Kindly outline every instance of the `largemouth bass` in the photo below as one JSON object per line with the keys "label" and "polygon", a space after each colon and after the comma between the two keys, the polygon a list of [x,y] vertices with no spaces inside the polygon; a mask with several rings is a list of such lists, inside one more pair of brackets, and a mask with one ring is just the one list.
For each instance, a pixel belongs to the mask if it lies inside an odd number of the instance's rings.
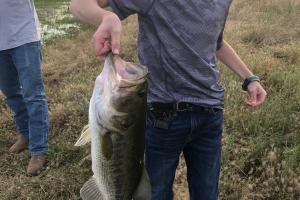
{"label": "largemouth bass", "polygon": [[150,200],[150,186],[148,177],[144,167],[144,138],[146,107],[147,81],[148,69],[144,66],[123,61],[119,56],[114,56],[109,53],[105,60],[103,70],[97,78],[95,84],[89,107],[89,125],[84,130],[81,136],[75,145],[78,146],[85,144],[91,140],[92,170],[94,175],[85,183],[81,189],[80,194],[83,200],[128,200],[135,199]]}

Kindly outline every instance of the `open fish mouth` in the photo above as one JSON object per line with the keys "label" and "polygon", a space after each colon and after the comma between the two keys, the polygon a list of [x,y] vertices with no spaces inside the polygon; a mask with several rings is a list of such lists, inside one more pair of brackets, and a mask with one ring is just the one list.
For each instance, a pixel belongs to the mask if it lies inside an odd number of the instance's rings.
{"label": "open fish mouth", "polygon": [[121,88],[127,88],[134,87],[141,84],[141,83],[145,82],[145,80],[147,76],[147,74],[144,75],[138,78],[130,80],[131,79],[124,79],[120,78],[119,81],[118,87]]}
{"label": "open fish mouth", "polygon": [[136,86],[144,82],[147,77],[148,73],[148,69],[144,66],[142,65],[129,62],[126,62],[116,55],[114,57],[111,53],[107,56],[112,56],[111,58],[112,64],[114,71],[115,74],[116,72],[116,80],[118,84],[117,84],[119,88],[127,88],[131,87]]}

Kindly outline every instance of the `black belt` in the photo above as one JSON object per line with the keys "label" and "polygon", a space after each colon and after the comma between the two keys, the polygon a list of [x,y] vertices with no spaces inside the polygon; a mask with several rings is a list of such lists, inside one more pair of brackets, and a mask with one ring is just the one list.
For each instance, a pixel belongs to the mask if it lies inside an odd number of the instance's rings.
{"label": "black belt", "polygon": [[156,110],[171,111],[169,110],[178,111],[184,111],[194,109],[201,110],[205,110],[212,109],[216,111],[222,110],[218,108],[203,107],[205,106],[203,106],[191,103],[183,102],[164,103],[157,102],[153,102],[149,104],[151,109],[152,107],[155,111]]}

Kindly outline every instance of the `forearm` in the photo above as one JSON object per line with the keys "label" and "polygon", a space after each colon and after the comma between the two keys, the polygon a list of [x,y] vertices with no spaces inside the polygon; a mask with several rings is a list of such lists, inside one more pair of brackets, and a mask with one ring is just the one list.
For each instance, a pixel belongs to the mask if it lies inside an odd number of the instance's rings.
{"label": "forearm", "polygon": [[102,20],[103,16],[109,12],[104,9],[107,5],[107,0],[72,0],[70,4],[70,9],[73,15],[74,15],[84,22],[95,25],[95,26],[99,26]]}
{"label": "forearm", "polygon": [[222,46],[217,52],[217,58],[230,69],[238,75],[242,79],[244,79],[252,75],[253,75],[246,65],[240,58],[236,53],[232,47],[225,41],[223,41],[223,45]]}

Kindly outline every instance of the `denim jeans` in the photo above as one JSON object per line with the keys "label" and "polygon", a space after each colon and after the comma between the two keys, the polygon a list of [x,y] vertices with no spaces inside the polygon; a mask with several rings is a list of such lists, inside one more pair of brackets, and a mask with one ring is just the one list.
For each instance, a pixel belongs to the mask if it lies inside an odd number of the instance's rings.
{"label": "denim jeans", "polygon": [[[173,196],[172,187],[176,170],[181,152],[183,152],[187,167],[187,177],[189,188],[190,200],[216,200],[218,197],[218,187],[221,157],[221,142],[223,122],[223,111],[210,108],[195,109],[191,109],[184,111],[177,112],[171,111],[159,111],[149,107],[147,113],[146,144],[145,163],[150,179],[152,190],[152,200],[172,200]],[[169,125],[162,128],[157,128],[156,123],[161,120],[167,121]]]}
{"label": "denim jeans", "polygon": [[40,155],[46,153],[48,149],[48,132],[49,128],[48,115],[48,108],[47,101],[44,90],[44,87],[41,75],[41,47],[40,42],[31,42],[33,43],[28,43],[15,48],[0,51],[0,89],[6,98],[6,102],[14,113],[14,118],[17,129],[22,138],[29,138],[29,149],[32,155]]}

